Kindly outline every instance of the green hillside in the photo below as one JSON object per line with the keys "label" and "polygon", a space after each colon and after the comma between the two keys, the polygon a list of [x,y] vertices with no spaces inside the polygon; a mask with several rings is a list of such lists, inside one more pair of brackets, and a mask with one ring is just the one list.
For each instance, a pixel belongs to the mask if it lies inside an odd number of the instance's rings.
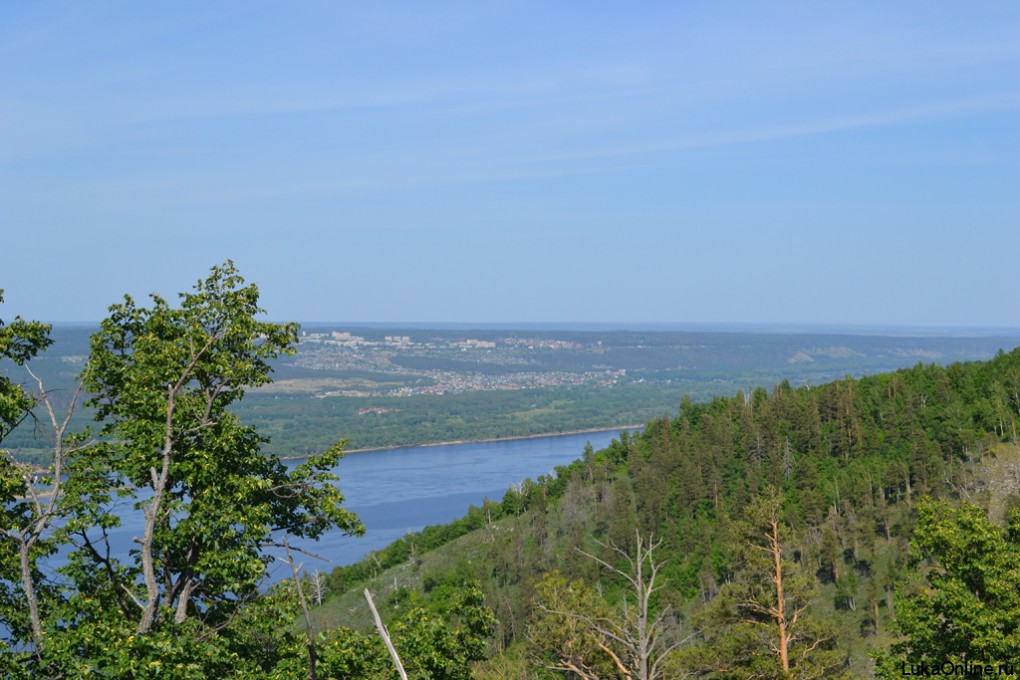
{"label": "green hillside", "polygon": [[[634,572],[625,559],[651,539],[656,547],[644,570],[660,565],[650,606],[650,621],[661,615],[660,651],[676,643],[656,669],[664,677],[781,677],[780,646],[785,646],[790,677],[873,676],[872,654],[898,640],[897,610],[929,569],[911,557],[910,546],[921,498],[978,503],[1002,519],[1020,498],[1007,472],[1013,470],[1020,396],[1020,349],[986,362],[919,366],[898,372],[795,389],[787,383],[698,405],[686,399],[677,413],[650,422],[640,435],[622,438],[541,479],[508,492],[501,503],[474,509],[461,521],[412,535],[356,565],[335,570],[326,580],[331,595],[314,613],[314,626],[365,628],[370,621],[360,589],[370,586],[391,621],[399,621],[412,603],[426,606],[441,584],[478,582],[499,622],[486,661],[475,666],[476,677],[623,677],[630,648],[615,634],[635,624],[635,586],[624,577]],[[776,609],[776,562],[764,559],[778,543],[789,634],[781,641]]]}

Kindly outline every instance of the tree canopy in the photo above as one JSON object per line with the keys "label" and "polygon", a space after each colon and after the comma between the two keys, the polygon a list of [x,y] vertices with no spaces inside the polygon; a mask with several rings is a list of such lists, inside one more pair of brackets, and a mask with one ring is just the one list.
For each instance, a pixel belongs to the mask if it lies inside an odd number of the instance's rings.
{"label": "tree canopy", "polygon": [[[0,360],[9,360],[18,365],[22,365],[50,344],[49,332],[51,326],[35,321],[27,321],[18,316],[7,326],[0,318]],[[19,423],[33,403],[31,396],[18,384],[0,372],[0,440]],[[3,303],[3,289],[0,289],[0,303]]]}
{"label": "tree canopy", "polygon": [[1016,660],[1020,655],[1020,515],[1014,511],[1006,528],[992,524],[984,510],[970,503],[955,504],[924,499],[919,504],[917,525],[913,536],[912,553],[915,563],[913,588],[897,607],[899,629],[904,637],[887,651],[877,654],[882,677],[902,677],[904,667],[980,666],[1009,667],[1014,675]]}
{"label": "tree canopy", "polygon": [[[216,267],[175,305],[154,294],[148,308],[127,297],[113,307],[92,341],[90,356],[82,377],[98,422],[98,438],[71,438],[75,446],[65,447],[62,429],[48,476],[40,476],[8,461],[1,481],[4,551],[0,555],[0,617],[7,629],[2,650],[7,667],[39,677],[65,677],[92,671],[112,677],[147,677],[177,660],[174,677],[202,677],[247,668],[257,675],[278,667],[283,657],[296,654],[286,631],[261,629],[271,642],[254,643],[251,612],[272,603],[258,595],[274,557],[271,549],[287,536],[315,539],[330,529],[352,534],[364,531],[359,519],[346,508],[331,471],[342,454],[342,442],[289,470],[279,458],[260,451],[265,440],[228,410],[248,389],[269,382],[273,357],[294,351],[298,326],[261,321],[257,286],[246,284],[230,261]],[[21,363],[45,345],[45,327],[17,320],[3,334],[3,355]],[[113,553],[109,538],[126,513],[141,513],[143,530],[128,556]],[[4,422],[14,422],[32,400],[4,382]],[[60,549],[65,563],[55,573],[42,565]],[[25,599],[39,602],[28,623],[18,604]],[[48,497],[38,488],[49,484]]]}

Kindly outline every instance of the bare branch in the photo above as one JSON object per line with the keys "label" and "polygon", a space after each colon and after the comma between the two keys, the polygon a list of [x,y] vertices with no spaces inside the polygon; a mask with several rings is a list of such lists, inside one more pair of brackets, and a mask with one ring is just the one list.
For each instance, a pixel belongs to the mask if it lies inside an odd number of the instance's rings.
{"label": "bare branch", "polygon": [[620,671],[627,678],[631,678],[633,677],[629,670],[624,666],[617,654],[613,652],[610,648],[600,641],[597,646],[610,656]]}
{"label": "bare branch", "polygon": [[[625,602],[623,611],[616,617],[594,617],[581,612],[551,610],[540,602],[539,609],[582,624],[596,636],[595,645],[609,655],[620,672],[627,678],[638,680],[653,680],[661,677],[660,663],[691,636],[667,645],[663,642],[666,619],[669,612],[668,607],[653,617],[651,611],[653,595],[663,588],[663,584],[657,583],[663,564],[654,560],[654,553],[662,544],[662,539],[646,538],[636,531],[636,546],[632,555],[611,542],[594,541],[600,546],[615,553],[626,562],[627,568],[623,569],[596,555],[578,549],[578,551],[613,574],[623,578],[630,586],[634,594],[634,609],[629,611]],[[581,661],[574,663],[561,658],[562,665],[558,670],[568,670],[586,678],[591,677]]]}
{"label": "bare branch", "polygon": [[290,551],[300,553],[319,560],[330,563],[333,561],[328,558],[305,549],[289,545],[285,536],[281,542],[273,541],[265,541],[259,544],[262,547],[267,547],[284,548]]}
{"label": "bare branch", "polygon": [[308,680],[316,680],[316,663],[317,659],[315,643],[314,630],[299,574],[300,566],[295,563],[288,541],[285,536],[283,543],[287,556],[285,560],[290,566],[300,605],[306,625],[307,648],[309,653],[308,668]]}
{"label": "bare branch", "polygon": [[401,680],[408,680],[408,677],[404,669],[400,659],[387,631],[380,618],[369,590],[365,587],[364,594],[373,616],[377,631],[384,643],[392,659]]}

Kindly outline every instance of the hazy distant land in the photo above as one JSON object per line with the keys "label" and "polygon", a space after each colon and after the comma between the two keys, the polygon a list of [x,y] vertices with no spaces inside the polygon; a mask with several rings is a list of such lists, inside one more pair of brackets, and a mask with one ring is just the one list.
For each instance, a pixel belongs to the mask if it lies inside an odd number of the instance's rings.
{"label": "hazy distant land", "polygon": [[[882,329],[882,334],[869,334],[870,328],[845,328],[839,333],[808,327],[691,325],[687,330],[663,330],[656,326],[628,330],[592,329],[575,326],[552,330],[529,324],[507,324],[511,328],[404,325],[307,324],[296,355],[277,362],[274,383],[250,394],[238,411],[273,440],[269,448],[282,455],[300,455],[321,450],[340,437],[354,450],[416,444],[513,437],[601,428],[641,422],[675,408],[684,394],[696,400],[766,387],[785,379],[795,386],[824,383],[835,378],[881,372],[922,363],[944,363],[985,359],[1020,344],[1020,329]],[[54,346],[31,363],[34,371],[67,395],[88,351],[89,326],[56,326]],[[7,447],[22,455],[46,449],[29,428],[21,427],[4,441]],[[28,381],[15,366],[9,369],[16,380]]]}

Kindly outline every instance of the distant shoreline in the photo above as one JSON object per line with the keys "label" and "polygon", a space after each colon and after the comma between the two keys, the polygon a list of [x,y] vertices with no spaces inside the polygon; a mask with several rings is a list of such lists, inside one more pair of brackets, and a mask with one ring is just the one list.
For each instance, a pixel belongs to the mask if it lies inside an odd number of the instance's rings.
{"label": "distant shoreline", "polygon": [[[475,331],[536,332],[614,333],[621,332],[678,333],[712,334],[841,335],[883,337],[947,338],[966,337],[1020,337],[1020,326],[942,325],[885,324],[872,323],[750,322],[731,321],[705,322],[660,321],[630,322],[625,321],[551,322],[419,322],[303,321],[298,323],[305,330],[316,330],[345,328],[350,329],[467,332]],[[57,330],[79,330],[98,331],[100,321],[49,321]],[[286,318],[275,322],[287,322]]]}
{"label": "distant shoreline", "polygon": [[[505,437],[498,437],[479,439],[452,440],[446,441],[413,444],[395,445],[391,446],[344,450],[344,454],[362,454],[403,449],[433,447],[453,445],[510,441],[534,439],[550,437],[628,430],[633,430],[643,428],[644,424],[632,425],[605,427],[546,433]],[[300,460],[308,457],[308,455],[281,457],[281,460]]]}

